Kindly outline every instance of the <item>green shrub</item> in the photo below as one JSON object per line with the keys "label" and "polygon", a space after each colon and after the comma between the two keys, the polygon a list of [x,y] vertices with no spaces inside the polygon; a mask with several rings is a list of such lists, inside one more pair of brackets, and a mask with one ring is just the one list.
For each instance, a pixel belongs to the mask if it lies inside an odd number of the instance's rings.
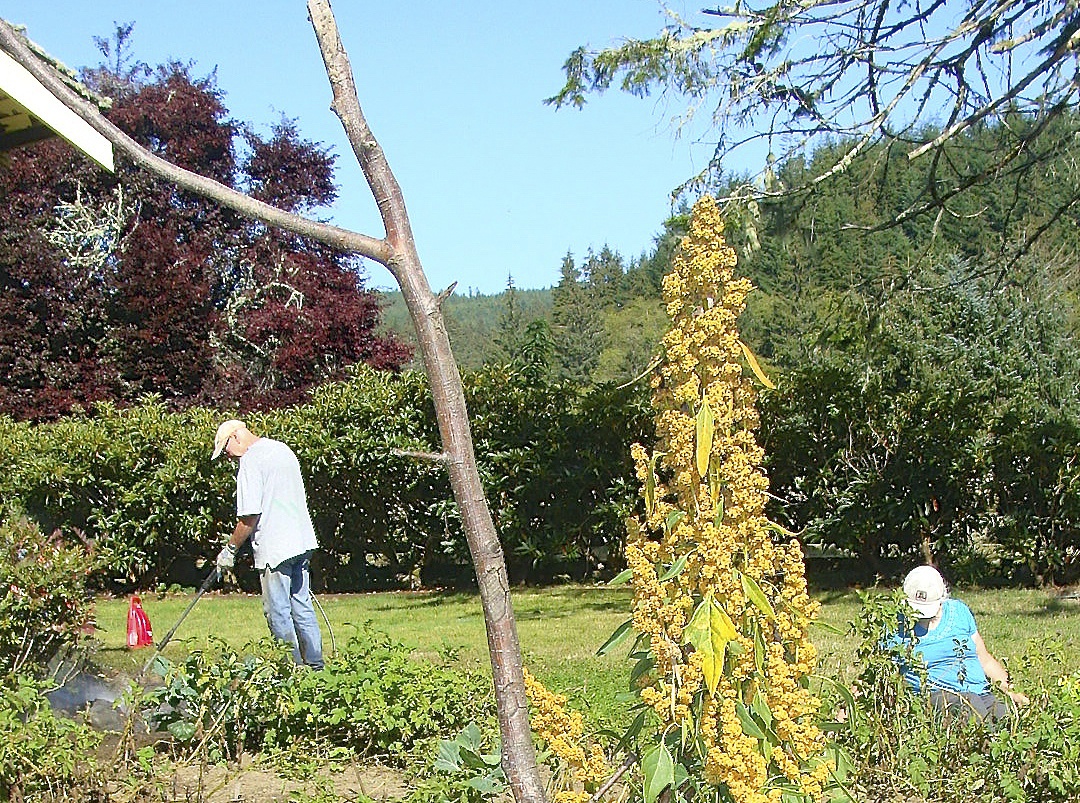
{"label": "green shrub", "polygon": [[[37,426],[0,418],[0,499],[16,500],[46,532],[80,530],[94,543],[101,568],[94,585],[121,590],[172,582],[190,585],[201,579],[195,561],[213,556],[234,524],[234,464],[210,460],[211,436],[221,419],[236,413],[198,409],[172,413],[158,399],[150,398],[124,411],[103,403],[86,414]],[[304,406],[244,416],[255,433],[288,442],[300,460],[321,548],[314,565],[316,581],[331,591],[413,586],[421,579],[435,583],[472,576],[470,558],[444,465],[400,452],[437,452],[442,449],[427,380],[420,373],[389,374],[358,366],[345,381],[318,387]],[[547,580],[562,574],[582,577],[618,563],[625,515],[635,499],[628,447],[651,423],[640,393],[601,387],[586,393],[576,386],[529,376],[514,367],[493,367],[464,378],[473,420],[478,465],[515,580]]]}
{"label": "green shrub", "polygon": [[53,715],[44,694],[45,687],[39,682],[17,673],[4,676],[0,692],[0,800],[95,799],[91,791],[101,785],[94,754],[101,737],[86,725]]}
{"label": "green shrub", "polygon": [[242,750],[273,751],[289,749],[300,743],[343,749],[360,758],[373,756],[398,761],[494,711],[491,689],[482,677],[411,657],[409,650],[383,634],[363,628],[338,653],[330,657],[323,672],[295,666],[284,649],[268,641],[259,643],[252,654],[241,656],[218,642],[213,649],[192,652],[184,662],[167,669],[164,685],[149,692],[144,702],[148,717],[158,726],[167,728],[179,742],[203,750],[211,760],[237,756]]}
{"label": "green shrub", "polygon": [[67,546],[57,537],[45,537],[38,526],[16,511],[0,512],[0,653],[0,672],[16,672],[43,664],[59,649],[76,641],[80,631],[92,618],[91,600],[84,586],[94,564],[87,548]]}

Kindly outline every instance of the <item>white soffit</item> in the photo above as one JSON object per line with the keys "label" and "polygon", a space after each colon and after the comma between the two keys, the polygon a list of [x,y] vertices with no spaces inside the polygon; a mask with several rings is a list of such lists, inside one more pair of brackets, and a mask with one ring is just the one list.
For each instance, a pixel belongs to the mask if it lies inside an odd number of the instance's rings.
{"label": "white soffit", "polygon": [[29,72],[4,51],[0,49],[0,89],[32,115],[110,172],[114,172],[113,150],[110,142],[58,99]]}

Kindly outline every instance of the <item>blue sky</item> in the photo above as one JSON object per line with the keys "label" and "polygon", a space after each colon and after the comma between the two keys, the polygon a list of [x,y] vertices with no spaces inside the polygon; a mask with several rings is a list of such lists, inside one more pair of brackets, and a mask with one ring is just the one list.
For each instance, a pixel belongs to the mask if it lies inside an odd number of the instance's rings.
{"label": "blue sky", "polygon": [[[510,274],[520,289],[555,285],[562,258],[569,250],[578,259],[606,244],[629,259],[648,251],[671,209],[669,191],[705,166],[714,146],[675,135],[668,121],[678,113],[654,99],[639,100],[616,92],[595,99],[581,111],[548,107],[541,102],[561,86],[563,60],[577,45],[607,46],[627,37],[656,34],[665,21],[658,0],[552,0],[518,3],[501,0],[472,0],[466,3],[338,0],[333,9],[355,73],[364,112],[403,188],[426,273],[436,291],[457,280],[459,293],[502,291]],[[303,136],[332,147],[338,158],[339,201],[328,215],[338,225],[381,237],[376,209],[337,119],[329,109],[331,94],[303,0],[143,2],[128,0],[0,0],[0,17],[27,26],[28,35],[60,61],[77,68],[101,62],[91,37],[111,35],[115,23],[135,22],[134,55],[152,66],[169,59],[194,62],[196,76],[215,70],[230,114],[264,132],[283,115],[296,119]],[[369,285],[392,288],[394,279],[380,266],[368,263]]]}

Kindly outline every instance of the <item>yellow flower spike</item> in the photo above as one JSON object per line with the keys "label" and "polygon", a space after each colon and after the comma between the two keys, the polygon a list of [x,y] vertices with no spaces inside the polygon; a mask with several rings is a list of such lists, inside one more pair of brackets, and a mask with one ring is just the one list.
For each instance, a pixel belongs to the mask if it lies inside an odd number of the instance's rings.
{"label": "yellow flower spike", "polygon": [[[815,669],[816,655],[807,633],[818,606],[807,595],[802,551],[796,539],[773,529],[764,514],[768,482],[763,469],[764,453],[757,441],[756,381],[769,384],[752,352],[741,341],[736,325],[753,285],[735,274],[736,256],[724,241],[722,216],[713,199],[703,198],[693,208],[687,232],[663,281],[663,300],[672,325],[661,341],[662,358],[651,379],[657,441],[651,450],[636,444],[630,449],[647,516],[628,520],[625,556],[634,593],[631,620],[652,655],[653,668],[636,679],[640,699],[659,720],[658,738],[678,727],[694,749],[675,749],[674,759],[715,787],[720,797],[732,803],[776,803],[778,796],[768,780],[784,777],[799,785],[808,801],[821,794],[825,738],[813,722],[818,702],[800,682]],[[527,677],[535,730],[556,756],[568,787],[555,796],[557,803],[582,803],[581,789],[597,788],[603,753],[581,733],[581,720],[564,712],[565,701]],[[773,749],[745,732],[738,705],[752,710],[782,742]]]}
{"label": "yellow flower spike", "polygon": [[[654,574],[639,581],[635,570],[635,611],[648,612],[655,623],[653,694],[641,694],[665,721],[686,724],[688,712],[707,752],[700,769],[707,781],[723,788],[734,803],[765,803],[768,778],[802,769],[794,754],[810,761],[823,752],[825,739],[812,722],[812,698],[798,683],[813,670],[815,656],[807,630],[816,610],[807,596],[801,550],[775,545],[764,512],[768,483],[762,468],[764,453],[756,441],[755,380],[772,387],[752,351],[740,339],[736,325],[752,283],[734,275],[737,259],[723,239],[721,214],[708,197],[694,206],[689,229],[663,282],[664,301],[672,326],[662,340],[662,358],[653,382],[658,452],[666,453],[652,493],[683,514],[676,526],[657,526],[657,516],[650,516],[645,526],[662,540],[667,566],[686,556],[685,567],[678,580],[657,588]],[[755,697],[756,688],[774,726],[784,733],[786,748],[767,759],[757,739],[745,734],[734,704]],[[770,633],[767,653],[759,658],[763,634]]]}

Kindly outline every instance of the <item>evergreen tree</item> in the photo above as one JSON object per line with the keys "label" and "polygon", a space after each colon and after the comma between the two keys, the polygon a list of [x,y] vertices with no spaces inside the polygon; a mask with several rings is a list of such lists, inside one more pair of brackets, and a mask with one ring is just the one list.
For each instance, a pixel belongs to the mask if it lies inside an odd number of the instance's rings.
{"label": "evergreen tree", "polygon": [[602,346],[603,326],[599,311],[594,305],[572,256],[568,251],[561,264],[559,285],[552,290],[552,307],[553,337],[560,374],[579,382],[588,381],[597,363]]}
{"label": "evergreen tree", "polygon": [[524,317],[517,298],[517,294],[512,275],[508,275],[506,289],[502,296],[503,306],[499,316],[498,327],[495,336],[498,360],[504,364],[514,362],[521,353],[524,339]]}
{"label": "evergreen tree", "polygon": [[620,305],[626,301],[624,286],[625,271],[621,256],[605,245],[598,254],[588,253],[582,272],[589,298],[595,307],[602,308]]}

